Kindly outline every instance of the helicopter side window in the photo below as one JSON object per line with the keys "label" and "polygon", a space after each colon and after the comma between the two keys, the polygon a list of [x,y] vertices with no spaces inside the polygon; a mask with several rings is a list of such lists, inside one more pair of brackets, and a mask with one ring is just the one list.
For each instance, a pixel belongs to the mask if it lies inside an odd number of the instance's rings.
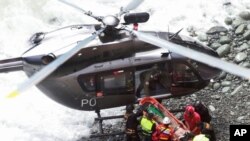
{"label": "helicopter side window", "polygon": [[106,76],[102,79],[104,79],[104,88],[107,89],[122,88],[124,88],[126,85],[125,75],[123,73],[122,75],[118,75],[114,77],[113,75],[107,76]]}
{"label": "helicopter side window", "polygon": [[174,63],[173,68],[173,80],[175,83],[188,82],[192,82],[199,81],[197,77],[193,72],[191,68],[185,64],[181,63]]}
{"label": "helicopter side window", "polygon": [[95,77],[93,76],[86,76],[82,77],[81,79],[79,79],[81,84],[82,84],[83,89],[86,91],[90,92],[94,92],[96,88],[95,79]]}
{"label": "helicopter side window", "polygon": [[101,81],[101,89],[103,90],[104,94],[105,95],[122,94],[129,94],[133,93],[134,89],[134,85],[133,72],[131,71],[119,70],[111,73],[105,74],[100,77]]}

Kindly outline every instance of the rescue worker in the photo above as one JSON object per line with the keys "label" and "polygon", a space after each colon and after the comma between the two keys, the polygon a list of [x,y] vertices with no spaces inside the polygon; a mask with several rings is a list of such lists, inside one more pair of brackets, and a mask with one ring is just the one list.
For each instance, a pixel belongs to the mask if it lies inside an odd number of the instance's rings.
{"label": "rescue worker", "polygon": [[197,135],[193,138],[193,141],[210,141],[208,137],[205,136],[207,135],[201,134]]}
{"label": "rescue worker", "polygon": [[170,126],[169,128],[170,123],[171,123],[169,118],[168,117],[164,117],[163,121],[158,125],[157,124],[156,129],[152,136],[152,140],[155,141],[171,141],[173,138],[174,131]]}
{"label": "rescue worker", "polygon": [[188,107],[187,105],[185,109],[184,116],[185,124],[187,127],[194,135],[198,135],[200,133],[200,129],[199,126],[201,122],[200,115],[196,112],[195,111],[194,107],[190,105]]}
{"label": "rescue worker", "polygon": [[210,114],[209,115],[209,111],[208,108],[200,101],[196,101],[196,103],[192,106],[196,109],[195,110],[200,116],[202,122],[210,123],[210,122],[212,118]]}
{"label": "rescue worker", "polygon": [[210,123],[204,122],[203,121],[200,125],[201,133],[207,135],[205,136],[209,137],[210,141],[216,141],[216,138],[213,128]]}
{"label": "rescue worker", "polygon": [[157,85],[159,85],[160,81],[159,83],[159,78],[161,74],[161,72],[158,67],[159,66],[155,65],[150,69],[145,71],[140,74],[140,83],[138,89],[137,87],[136,95],[137,97],[141,97],[141,95],[140,94],[142,89],[144,90],[144,94],[147,96],[151,96],[150,91],[155,91],[157,89]]}
{"label": "rescue worker", "polygon": [[138,134],[137,126],[139,125],[139,121],[137,119],[138,115],[133,112],[134,108],[134,105],[130,104],[132,105],[127,105],[126,108],[126,112],[124,116],[124,117],[126,121],[126,125],[125,129],[126,137],[127,141],[140,141],[140,138]]}
{"label": "rescue worker", "polygon": [[153,120],[154,114],[152,113],[148,113],[145,111],[143,111],[143,115],[140,121],[140,125],[142,130],[143,137],[143,141],[151,141],[152,139],[152,134],[155,130],[156,126],[156,122]]}

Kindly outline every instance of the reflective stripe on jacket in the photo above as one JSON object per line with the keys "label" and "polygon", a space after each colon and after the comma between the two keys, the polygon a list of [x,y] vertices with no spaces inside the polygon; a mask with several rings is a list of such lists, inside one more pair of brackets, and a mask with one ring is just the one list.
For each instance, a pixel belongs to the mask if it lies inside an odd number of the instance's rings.
{"label": "reflective stripe on jacket", "polygon": [[173,135],[173,130],[172,130],[164,125],[162,124],[161,124],[157,126],[156,129],[156,130],[153,134],[153,140],[156,141],[160,141],[158,140],[163,141],[167,141],[171,140],[171,139]]}
{"label": "reflective stripe on jacket", "polygon": [[152,128],[155,123],[154,121],[150,120],[149,121],[146,117],[142,117],[141,122],[140,120],[141,129],[142,127],[143,134],[147,135],[151,135],[152,133]]}

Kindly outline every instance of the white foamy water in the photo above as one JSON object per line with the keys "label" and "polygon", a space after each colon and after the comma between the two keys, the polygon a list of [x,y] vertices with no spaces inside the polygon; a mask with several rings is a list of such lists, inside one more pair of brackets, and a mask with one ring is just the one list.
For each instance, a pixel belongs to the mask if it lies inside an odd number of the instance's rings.
{"label": "white foamy water", "polygon": [[[68,108],[58,104],[46,97],[37,88],[33,87],[18,97],[12,100],[3,100],[0,104],[0,130],[1,140],[10,141],[74,141],[83,136],[88,136],[93,125],[93,121],[96,116],[94,112],[79,111]],[[0,0],[0,59],[15,57],[21,55],[28,47],[27,41],[33,33],[44,31],[48,31],[72,24],[93,23],[98,23],[90,18],[71,8],[66,6],[55,0],[42,0],[38,1],[30,0],[18,0],[14,1],[4,0]],[[224,21],[225,17],[233,17],[243,10],[249,9],[250,1],[248,0],[157,0],[147,0],[135,11],[145,11],[150,12],[151,17],[147,24],[141,24],[139,28],[144,30],[167,31],[169,26],[170,31],[174,32],[184,27],[182,34],[186,34],[186,28],[192,26],[201,31],[204,31],[215,25],[224,25]],[[70,0],[86,10],[90,10],[97,15],[105,15],[114,13],[119,11],[119,7],[127,3],[127,0]],[[0,89],[3,96],[10,90],[27,78],[22,71],[21,72],[5,73],[0,74]],[[110,115],[121,114],[121,108],[116,108],[102,111],[103,116]],[[223,2],[231,2],[232,6],[223,6]]]}

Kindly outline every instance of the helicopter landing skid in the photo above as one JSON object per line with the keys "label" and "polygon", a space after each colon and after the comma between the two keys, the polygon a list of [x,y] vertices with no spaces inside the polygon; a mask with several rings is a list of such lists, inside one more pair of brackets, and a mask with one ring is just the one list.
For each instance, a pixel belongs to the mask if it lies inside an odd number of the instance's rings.
{"label": "helicopter landing skid", "polygon": [[96,119],[95,117],[95,122],[98,122],[99,124],[99,133],[90,135],[90,138],[95,138],[99,137],[112,136],[125,134],[125,132],[121,132],[105,133],[103,131],[103,125],[102,127],[103,120],[108,120],[113,119],[122,118],[125,116],[123,115],[113,116],[101,117],[100,110],[96,110],[95,112],[96,112],[98,117]]}

